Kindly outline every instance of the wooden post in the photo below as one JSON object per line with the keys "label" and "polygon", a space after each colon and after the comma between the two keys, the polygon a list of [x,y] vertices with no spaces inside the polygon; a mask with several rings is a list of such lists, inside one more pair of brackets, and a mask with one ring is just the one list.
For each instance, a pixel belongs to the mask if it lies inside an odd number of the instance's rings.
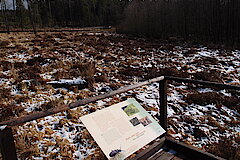
{"label": "wooden post", "polygon": [[0,130],[0,149],[2,156],[3,160],[17,160],[16,150],[13,136],[12,131],[13,130],[9,127],[4,128],[6,129]]}
{"label": "wooden post", "polygon": [[167,80],[165,79],[159,82],[159,87],[160,103],[160,124],[164,130],[167,130]]}

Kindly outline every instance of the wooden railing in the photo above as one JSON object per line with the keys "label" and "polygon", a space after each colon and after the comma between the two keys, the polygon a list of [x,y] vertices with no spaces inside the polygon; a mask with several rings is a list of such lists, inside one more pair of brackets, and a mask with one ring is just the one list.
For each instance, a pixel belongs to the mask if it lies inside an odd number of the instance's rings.
{"label": "wooden railing", "polygon": [[[37,29],[36,32],[87,32],[94,31],[92,32],[98,31],[96,32],[101,31],[109,31],[111,29],[115,30],[110,26],[100,26],[98,27],[91,27],[75,28],[73,29],[69,28],[49,29]],[[22,29],[24,30],[18,29],[15,29],[11,30],[0,30],[0,33],[15,33],[26,32],[30,32],[34,33],[34,30],[32,29]]]}
{"label": "wooden railing", "polygon": [[206,86],[222,88],[229,89],[240,90],[240,86],[229,85],[218,83],[202,81],[175,77],[167,76],[162,76],[146,81],[142,82],[132,85],[121,88],[117,90],[113,91],[93,97],[85,99],[71,103],[68,105],[63,105],[59,107],[49,109],[49,110],[33,113],[29,115],[2,122],[0,122],[0,127],[2,126],[6,126],[4,129],[0,130],[0,149],[4,160],[13,160],[17,159],[16,150],[14,142],[14,140],[11,128],[13,126],[20,125],[24,123],[48,116],[61,112],[71,109],[106,98],[113,96],[117,94],[123,93],[129,90],[132,90],[139,87],[153,83],[157,82],[159,83],[160,111],[160,115],[159,122],[163,129],[167,130],[167,82],[171,80],[172,81],[198,84]]}

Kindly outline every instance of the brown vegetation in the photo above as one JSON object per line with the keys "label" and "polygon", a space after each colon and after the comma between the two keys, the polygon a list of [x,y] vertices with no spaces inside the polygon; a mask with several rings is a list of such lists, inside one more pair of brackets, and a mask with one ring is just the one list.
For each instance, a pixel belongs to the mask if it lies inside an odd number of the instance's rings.
{"label": "brown vegetation", "polygon": [[232,96],[226,96],[220,93],[214,92],[207,92],[203,93],[195,92],[191,94],[188,94],[184,99],[187,103],[192,104],[192,103],[204,106],[204,105],[213,104],[217,105],[217,106],[221,107],[221,105],[223,105],[229,108],[237,110],[239,113],[240,109],[240,99],[238,97]]}
{"label": "brown vegetation", "polygon": [[5,47],[9,45],[10,43],[10,41],[4,40],[0,40],[0,47]]}
{"label": "brown vegetation", "polygon": [[[194,55],[201,51],[201,48],[183,48],[175,46],[171,44],[162,44],[158,41],[148,41],[120,35],[77,33],[40,33],[36,37],[29,34],[20,35],[21,38],[15,38],[16,44],[12,40],[11,45],[23,47],[9,48],[8,52],[0,51],[7,55],[2,57],[0,64],[1,77],[8,79],[10,83],[3,82],[2,89],[0,92],[2,99],[2,106],[0,113],[5,115],[1,120],[28,114],[33,111],[43,111],[55,107],[63,103],[70,103],[76,100],[81,100],[105,92],[109,89],[115,90],[124,85],[128,85],[135,81],[153,78],[161,75],[165,75],[199,79],[209,81],[224,83],[228,80],[234,79],[237,74],[235,70],[228,75],[223,67],[221,72],[207,68],[215,68],[218,62],[215,58],[201,58],[196,60]],[[78,146],[78,143],[89,144],[89,148],[98,148],[92,155],[80,149],[83,154],[88,156],[89,159],[103,157],[103,154],[89,135],[89,133],[71,123],[79,124],[79,117],[86,114],[93,112],[99,109],[119,102],[128,98],[136,97],[140,103],[146,102],[136,95],[143,92],[151,94],[151,91],[147,90],[148,86],[145,88],[139,88],[139,91],[129,92],[119,97],[114,97],[100,106],[95,103],[76,110],[71,110],[60,114],[62,119],[53,124],[38,124],[36,127],[41,131],[29,130],[29,128],[35,128],[33,122],[22,125],[20,131],[24,131],[23,136],[18,133],[15,139],[17,143],[23,143],[24,146],[18,146],[18,150],[23,159],[35,156],[46,154],[48,158],[53,159],[57,156],[61,156],[66,159],[72,156],[72,152],[77,150],[68,146]],[[203,93],[195,91],[199,87],[193,84],[185,90],[181,83],[169,83],[169,93],[178,94],[179,96],[186,95],[184,99],[176,105],[170,100],[169,105],[178,120],[169,120],[169,126],[173,128],[169,133],[180,135],[180,140],[185,141],[192,139],[191,144],[197,141],[201,141],[201,137],[208,137],[215,133],[224,133],[239,125],[239,119],[235,118],[222,119],[226,126],[222,126],[218,120],[217,115],[221,114],[228,115],[226,111],[220,110],[223,105],[239,111],[239,92],[235,91],[226,91],[233,96],[227,96],[216,91]],[[186,108],[192,103],[201,105],[214,104],[220,109],[216,112],[211,110],[203,111],[204,115],[196,118],[192,115],[182,116]],[[55,88],[47,82],[52,81],[57,81],[61,79],[73,79],[80,78],[87,80],[88,85],[83,88],[93,88],[93,90],[79,88],[77,84],[66,87],[66,85]],[[57,142],[49,142],[48,137],[62,129],[78,130],[79,134],[74,140],[74,144],[61,138],[50,139]],[[51,153],[47,149],[51,146],[58,146],[62,153]],[[158,109],[153,105],[142,104],[146,110],[158,112]],[[183,127],[192,125],[190,132],[181,132]],[[205,130],[199,126],[200,123],[210,127],[209,132],[205,132]],[[33,145],[38,140],[42,140],[41,147]],[[15,54],[13,59],[6,57],[19,52],[20,58]],[[195,73],[196,68],[205,68],[205,70]],[[27,107],[33,104],[33,110],[29,111]],[[41,101],[46,103],[38,106],[35,105]],[[212,112],[220,114],[210,117]],[[42,148],[36,152],[34,147]],[[226,62],[231,66],[235,67],[233,63]],[[186,56],[190,61],[184,60]],[[206,60],[206,66],[203,65]],[[43,120],[37,120],[38,123]]]}
{"label": "brown vegetation", "polygon": [[[208,71],[197,72],[192,75],[196,78],[194,79],[200,80],[214,82],[223,83],[222,76],[221,78],[221,73],[219,71],[215,70],[206,70]],[[203,63],[205,63],[204,61]]]}
{"label": "brown vegetation", "polygon": [[219,156],[229,160],[236,160],[240,159],[240,148],[238,146],[240,143],[240,136],[236,136],[238,137],[223,137],[218,143],[214,143],[210,145],[210,146],[206,148],[207,151],[211,153]]}
{"label": "brown vegetation", "polygon": [[40,106],[39,107],[39,108],[34,109],[37,111],[43,111],[53,108],[57,107],[63,104],[63,100],[62,99],[59,99],[55,100],[50,100],[49,102],[45,103]]}

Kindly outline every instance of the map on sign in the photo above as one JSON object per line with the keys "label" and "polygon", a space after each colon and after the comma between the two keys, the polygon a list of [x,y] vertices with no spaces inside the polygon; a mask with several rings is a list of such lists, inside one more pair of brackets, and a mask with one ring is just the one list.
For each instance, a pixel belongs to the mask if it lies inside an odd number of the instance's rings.
{"label": "map on sign", "polygon": [[155,119],[134,99],[132,98],[104,109],[95,112],[80,118],[81,120],[100,147],[108,159],[122,159],[126,158],[152,141],[161,135],[165,132]]}

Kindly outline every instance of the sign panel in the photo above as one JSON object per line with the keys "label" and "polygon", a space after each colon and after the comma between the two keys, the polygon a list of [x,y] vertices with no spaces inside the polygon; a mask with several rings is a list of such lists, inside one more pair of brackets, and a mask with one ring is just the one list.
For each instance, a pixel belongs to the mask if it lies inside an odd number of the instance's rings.
{"label": "sign panel", "polygon": [[155,119],[134,99],[132,98],[104,109],[95,112],[80,118],[83,123],[102,150],[108,159],[123,159],[127,157],[143,147],[147,144],[155,139],[165,132]]}

